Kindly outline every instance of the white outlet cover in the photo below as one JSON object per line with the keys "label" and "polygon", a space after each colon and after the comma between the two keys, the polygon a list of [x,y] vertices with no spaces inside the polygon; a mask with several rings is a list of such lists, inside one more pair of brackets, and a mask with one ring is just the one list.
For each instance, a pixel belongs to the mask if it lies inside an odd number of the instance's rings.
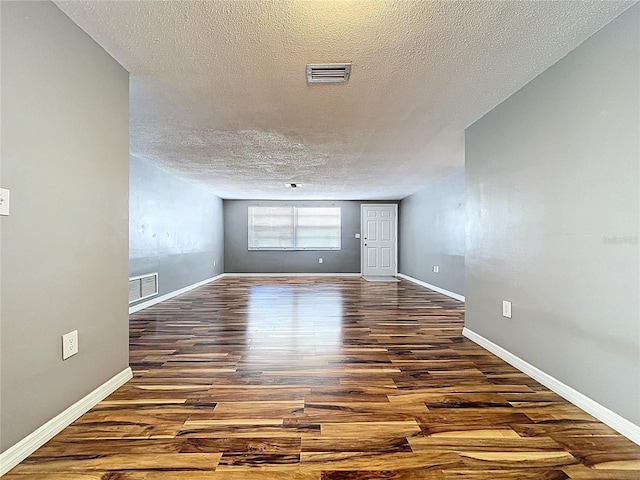
{"label": "white outlet cover", "polygon": [[502,306],[503,311],[502,313],[505,318],[512,318],[512,308],[511,302],[507,301],[503,301],[503,308]]}
{"label": "white outlet cover", "polygon": [[6,189],[0,188],[0,215],[8,216],[10,213],[10,190]]}
{"label": "white outlet cover", "polygon": [[355,236],[356,239],[360,239],[361,238],[360,233],[356,233]]}
{"label": "white outlet cover", "polygon": [[323,258],[319,258],[319,263],[322,264],[323,262]]}
{"label": "white outlet cover", "polygon": [[62,336],[63,360],[65,360],[74,355],[78,353],[79,349],[78,340],[78,332],[79,331],[75,330]]}

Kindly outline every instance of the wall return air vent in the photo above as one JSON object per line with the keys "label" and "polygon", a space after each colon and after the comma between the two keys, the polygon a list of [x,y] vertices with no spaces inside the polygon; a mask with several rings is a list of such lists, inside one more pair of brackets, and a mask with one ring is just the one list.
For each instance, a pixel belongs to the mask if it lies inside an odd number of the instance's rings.
{"label": "wall return air vent", "polygon": [[307,80],[308,83],[344,83],[348,81],[350,76],[351,67],[351,63],[337,63],[333,64],[309,64],[306,66]]}
{"label": "wall return air vent", "polygon": [[158,294],[158,272],[147,274],[130,278],[129,279],[129,304]]}

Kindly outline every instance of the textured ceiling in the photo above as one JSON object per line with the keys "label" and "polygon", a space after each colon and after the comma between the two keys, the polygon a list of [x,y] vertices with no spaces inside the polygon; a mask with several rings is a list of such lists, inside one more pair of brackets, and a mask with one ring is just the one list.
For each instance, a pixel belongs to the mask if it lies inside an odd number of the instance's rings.
{"label": "textured ceiling", "polygon": [[[464,165],[464,129],[630,6],[634,2],[581,1],[270,1],[189,2],[56,0],[56,4],[131,73],[131,153],[193,183],[202,185],[224,198],[399,199],[424,187],[428,180],[448,173]],[[306,63],[353,62],[349,84],[307,85],[305,74]],[[285,189],[286,182],[302,183],[298,190]]]}

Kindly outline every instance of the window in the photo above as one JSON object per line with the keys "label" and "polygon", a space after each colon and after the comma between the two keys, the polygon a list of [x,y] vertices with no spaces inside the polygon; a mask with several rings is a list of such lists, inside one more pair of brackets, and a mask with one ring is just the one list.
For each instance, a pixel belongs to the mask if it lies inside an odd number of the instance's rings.
{"label": "window", "polygon": [[248,211],[248,250],[339,250],[341,246],[341,207],[305,207],[283,206],[249,206]]}

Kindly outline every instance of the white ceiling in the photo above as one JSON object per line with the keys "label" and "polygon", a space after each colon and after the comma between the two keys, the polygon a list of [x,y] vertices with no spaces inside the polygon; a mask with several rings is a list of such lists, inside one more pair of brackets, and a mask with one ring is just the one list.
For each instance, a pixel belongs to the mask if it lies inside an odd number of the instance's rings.
{"label": "white ceiling", "polygon": [[[432,178],[444,175],[464,165],[464,129],[633,4],[629,2],[595,1],[418,1],[365,0],[223,1],[192,2],[56,0],[56,4],[131,73],[131,154],[192,182],[204,186],[224,198],[303,199],[399,199],[424,187]],[[349,84],[307,85],[305,73],[306,63],[353,62]],[[283,185],[289,181],[303,184],[293,191]]]}

